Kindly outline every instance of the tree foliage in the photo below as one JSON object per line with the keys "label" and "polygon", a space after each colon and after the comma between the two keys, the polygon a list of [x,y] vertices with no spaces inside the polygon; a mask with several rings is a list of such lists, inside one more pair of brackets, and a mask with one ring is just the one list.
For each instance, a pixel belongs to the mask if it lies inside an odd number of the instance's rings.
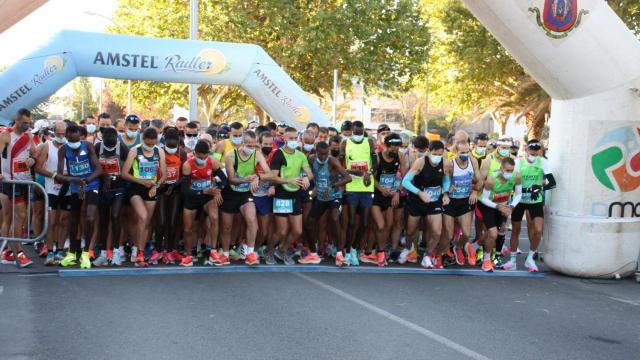
{"label": "tree foliage", "polygon": [[85,117],[89,115],[96,114],[98,110],[97,102],[92,91],[92,85],[89,79],[85,77],[77,77],[72,83],[72,94],[67,100],[67,106],[70,110],[70,114],[69,118],[74,121],[79,122],[84,114]]}
{"label": "tree foliage", "polygon": [[[368,86],[393,91],[410,89],[411,80],[420,73],[428,44],[428,33],[420,16],[417,0],[380,1],[376,0],[298,0],[294,1],[224,0],[222,1],[200,1],[199,37],[203,40],[259,44],[306,91],[322,99],[333,87],[333,69],[339,69],[341,85],[347,89],[351,86],[351,79],[357,79]],[[112,32],[159,37],[189,38],[189,1],[161,0],[150,2],[121,0],[113,18],[121,26],[112,28]],[[183,106],[187,105],[188,86],[183,84],[136,82],[133,87],[134,109],[156,107],[160,115],[166,116],[173,103]],[[217,86],[200,86],[201,114],[210,120],[218,118],[242,104],[247,104],[248,99],[236,89]],[[114,98],[121,102],[126,98],[126,84],[117,81],[112,87]]]}

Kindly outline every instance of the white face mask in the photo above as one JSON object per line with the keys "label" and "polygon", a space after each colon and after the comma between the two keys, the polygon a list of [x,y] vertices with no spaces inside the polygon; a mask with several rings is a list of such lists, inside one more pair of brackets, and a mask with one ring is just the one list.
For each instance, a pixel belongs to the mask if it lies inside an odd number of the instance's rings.
{"label": "white face mask", "polygon": [[510,180],[512,177],[513,173],[511,172],[503,172],[503,176],[505,180]]}
{"label": "white face mask", "polygon": [[537,160],[537,156],[533,155],[530,155],[528,158],[529,162],[533,163],[534,162]]}
{"label": "white face mask", "polygon": [[430,159],[432,163],[437,164],[439,164],[442,160],[442,156],[438,155],[430,155]]}

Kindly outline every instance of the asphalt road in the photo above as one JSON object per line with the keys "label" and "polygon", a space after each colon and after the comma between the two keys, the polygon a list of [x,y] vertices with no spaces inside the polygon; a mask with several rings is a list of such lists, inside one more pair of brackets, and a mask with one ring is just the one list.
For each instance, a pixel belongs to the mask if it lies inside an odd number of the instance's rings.
{"label": "asphalt road", "polygon": [[0,274],[0,302],[4,310],[0,320],[0,359],[289,359],[432,359],[637,359],[640,352],[640,285],[631,280],[609,281],[586,281],[549,274],[543,279],[393,275],[263,273],[117,277],[61,278],[54,274],[6,274]]}

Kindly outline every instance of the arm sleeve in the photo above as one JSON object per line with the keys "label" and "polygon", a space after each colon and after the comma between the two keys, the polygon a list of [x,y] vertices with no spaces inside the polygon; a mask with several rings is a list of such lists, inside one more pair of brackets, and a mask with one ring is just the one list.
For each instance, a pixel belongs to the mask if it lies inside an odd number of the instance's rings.
{"label": "arm sleeve", "polygon": [[553,174],[549,173],[550,174],[545,174],[545,179],[546,179],[548,183],[545,185],[544,185],[543,189],[546,190],[554,189],[556,186],[556,182],[554,177]]}
{"label": "arm sleeve", "polygon": [[220,188],[225,188],[228,184],[228,179],[225,172],[220,168],[219,168],[215,171],[214,175],[218,178],[220,179]]}
{"label": "arm sleeve", "polygon": [[491,191],[484,188],[482,196],[480,201],[485,205],[491,208],[496,208],[497,204],[490,200]]}
{"label": "arm sleeve", "polygon": [[515,188],[515,194],[511,202],[510,206],[514,207],[517,206],[520,201],[522,197],[522,185],[516,185]]}
{"label": "arm sleeve", "polygon": [[378,165],[378,157],[376,153],[374,152],[373,151],[370,155],[371,159],[371,163],[372,165],[370,170],[371,174],[373,174],[377,171]]}
{"label": "arm sleeve", "polygon": [[415,175],[412,171],[408,171],[402,181],[402,186],[407,190],[412,193],[417,195],[420,191],[412,182],[412,179],[413,181]]}
{"label": "arm sleeve", "polygon": [[442,192],[444,193],[448,193],[450,188],[450,177],[448,174],[443,177],[443,188]]}

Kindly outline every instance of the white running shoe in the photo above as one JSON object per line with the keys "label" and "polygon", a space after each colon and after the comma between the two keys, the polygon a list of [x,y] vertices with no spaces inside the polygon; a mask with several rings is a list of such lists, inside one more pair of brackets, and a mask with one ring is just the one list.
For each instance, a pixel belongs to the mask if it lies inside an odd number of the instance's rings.
{"label": "white running shoe", "polygon": [[124,257],[122,256],[121,255],[120,251],[116,250],[117,251],[113,251],[112,259],[111,261],[111,265],[118,266],[122,266]]}
{"label": "white running shoe", "polygon": [[398,262],[399,264],[403,264],[407,263],[408,259],[408,257],[411,251],[406,248],[404,248],[401,252],[398,258]]}
{"label": "white running shoe", "polygon": [[428,269],[433,269],[434,267],[430,256],[427,256],[425,255],[422,260],[421,265],[423,268]]}
{"label": "white running shoe", "polygon": [[517,270],[517,265],[515,261],[509,260],[508,262],[502,265],[502,269],[506,271],[513,271]]}
{"label": "white running shoe", "polygon": [[539,270],[536,264],[535,260],[531,259],[532,260],[527,259],[525,262],[525,266],[528,270],[530,272],[538,272]]}

